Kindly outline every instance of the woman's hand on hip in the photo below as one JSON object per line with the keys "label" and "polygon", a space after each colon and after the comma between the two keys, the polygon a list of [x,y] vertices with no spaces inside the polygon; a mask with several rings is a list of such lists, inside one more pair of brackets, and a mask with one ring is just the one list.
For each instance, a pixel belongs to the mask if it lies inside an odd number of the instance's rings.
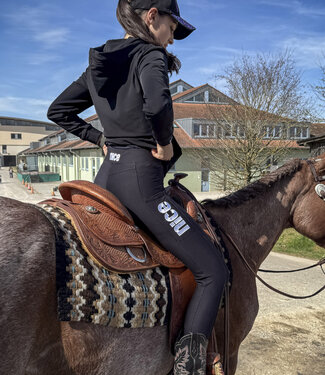
{"label": "woman's hand on hip", "polygon": [[156,149],[151,149],[151,152],[154,157],[158,159],[168,161],[172,158],[173,154],[173,147],[172,143],[169,144],[165,146],[162,146],[158,144]]}
{"label": "woman's hand on hip", "polygon": [[106,145],[104,145],[103,148],[102,147],[105,157],[107,155],[108,149]]}

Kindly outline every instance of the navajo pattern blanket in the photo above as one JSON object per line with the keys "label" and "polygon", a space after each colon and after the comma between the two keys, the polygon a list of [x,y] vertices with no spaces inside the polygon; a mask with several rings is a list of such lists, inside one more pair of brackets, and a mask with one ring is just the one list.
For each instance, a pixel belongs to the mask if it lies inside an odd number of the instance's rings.
{"label": "navajo pattern blanket", "polygon": [[114,273],[100,266],[88,256],[70,220],[61,209],[48,205],[40,205],[42,210],[53,224],[56,231],[56,277],[58,304],[58,320],[63,321],[81,321],[119,328],[139,328],[166,325],[170,316],[171,295],[168,272],[167,268],[159,267],[145,271],[126,274]]}

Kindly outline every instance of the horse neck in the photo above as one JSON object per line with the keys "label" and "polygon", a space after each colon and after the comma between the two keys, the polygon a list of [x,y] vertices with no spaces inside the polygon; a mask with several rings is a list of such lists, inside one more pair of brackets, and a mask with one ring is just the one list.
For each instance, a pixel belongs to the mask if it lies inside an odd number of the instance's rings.
{"label": "horse neck", "polygon": [[225,233],[229,234],[243,254],[252,261],[252,266],[257,270],[272,249],[284,229],[290,227],[291,210],[299,192],[289,187],[293,185],[291,180],[285,179],[277,182],[264,193],[248,201],[242,203],[235,207],[222,208],[217,205],[208,208],[217,222]]}

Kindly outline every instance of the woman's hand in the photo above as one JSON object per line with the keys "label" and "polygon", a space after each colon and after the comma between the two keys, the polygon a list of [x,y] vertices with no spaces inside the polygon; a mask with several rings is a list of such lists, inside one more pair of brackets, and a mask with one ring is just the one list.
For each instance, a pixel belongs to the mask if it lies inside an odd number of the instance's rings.
{"label": "woman's hand", "polygon": [[173,147],[172,143],[169,144],[165,146],[162,146],[158,144],[156,149],[151,149],[151,152],[154,157],[158,159],[168,161],[172,158],[173,154]]}
{"label": "woman's hand", "polygon": [[106,145],[104,145],[103,148],[102,147],[105,157],[107,154],[108,150]]}

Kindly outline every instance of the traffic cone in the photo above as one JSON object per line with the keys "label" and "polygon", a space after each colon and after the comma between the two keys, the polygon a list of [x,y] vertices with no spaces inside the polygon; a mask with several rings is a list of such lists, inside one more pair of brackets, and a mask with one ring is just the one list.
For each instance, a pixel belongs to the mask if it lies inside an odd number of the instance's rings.
{"label": "traffic cone", "polygon": [[54,188],[53,187],[51,194],[53,196],[55,196]]}
{"label": "traffic cone", "polygon": [[28,190],[31,190],[31,185],[32,184],[28,183]]}
{"label": "traffic cone", "polygon": [[25,183],[24,179],[22,179],[22,185],[26,184]]}
{"label": "traffic cone", "polygon": [[28,187],[28,184],[26,180],[25,183],[25,187]]}
{"label": "traffic cone", "polygon": [[31,185],[31,189],[30,193],[33,194],[34,194],[34,190],[32,186]]}

